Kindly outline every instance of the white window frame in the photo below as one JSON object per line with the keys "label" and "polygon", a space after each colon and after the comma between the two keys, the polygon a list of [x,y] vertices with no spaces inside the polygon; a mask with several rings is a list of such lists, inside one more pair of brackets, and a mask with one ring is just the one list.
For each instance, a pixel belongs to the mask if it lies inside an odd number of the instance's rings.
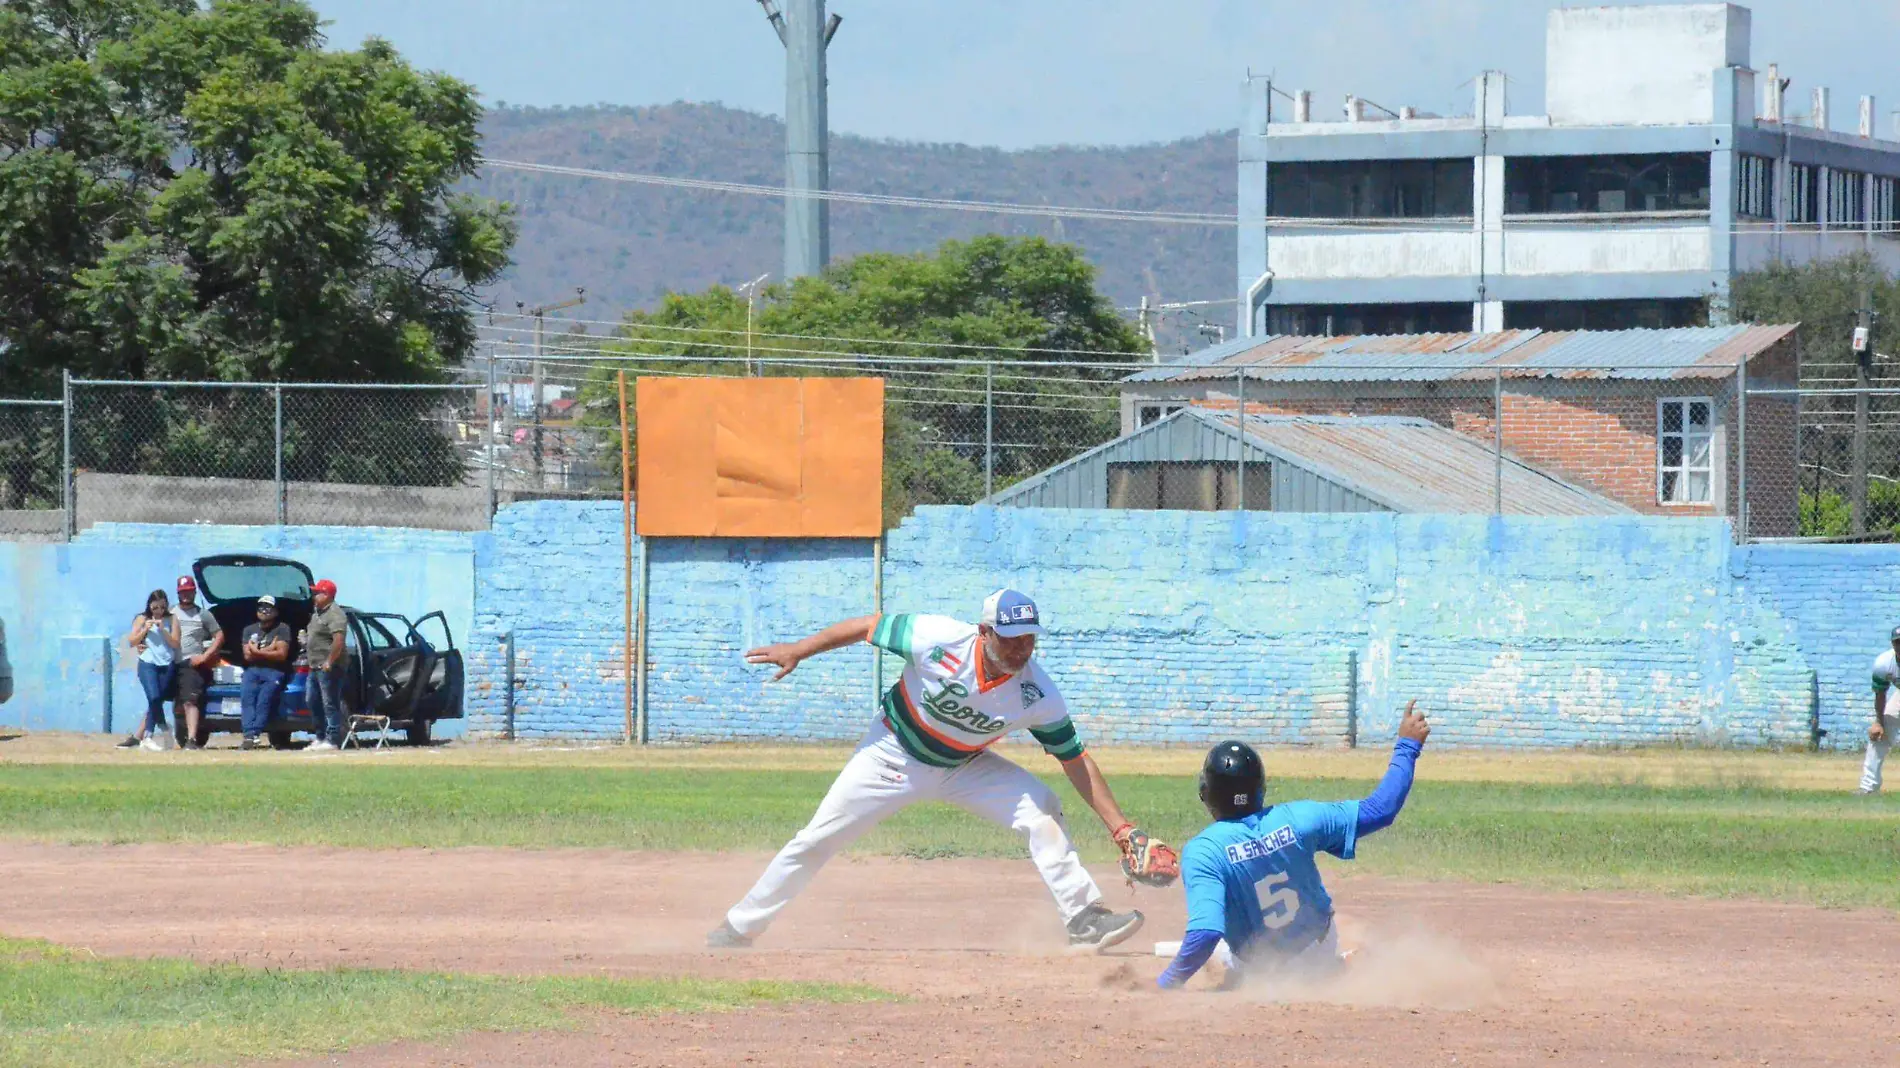
{"label": "white window frame", "polygon": [[[1139,430],[1155,424],[1177,412],[1185,409],[1190,405],[1185,401],[1145,401],[1137,403],[1135,410],[1135,429]],[[1149,422],[1145,417],[1151,411],[1155,412],[1155,418]]]}
{"label": "white window frame", "polygon": [[[1720,466],[1718,462],[1719,440],[1716,423],[1717,409],[1713,398],[1704,396],[1659,397],[1656,412],[1656,497],[1659,505],[1665,507],[1716,507],[1721,495],[1717,480]],[[1703,500],[1682,499],[1680,495],[1686,492],[1689,476],[1698,473],[1707,473],[1707,497]],[[1682,439],[1681,464],[1673,467],[1664,466],[1664,441],[1671,437]],[[1706,428],[1699,433],[1690,431],[1690,405],[1705,404],[1709,416]],[[1705,464],[1691,465],[1687,462],[1692,454],[1691,443],[1695,438],[1706,438]],[[1666,431],[1665,413],[1670,406],[1681,406],[1681,431]],[[1673,472],[1677,477],[1678,499],[1670,500],[1665,488],[1665,477]]]}

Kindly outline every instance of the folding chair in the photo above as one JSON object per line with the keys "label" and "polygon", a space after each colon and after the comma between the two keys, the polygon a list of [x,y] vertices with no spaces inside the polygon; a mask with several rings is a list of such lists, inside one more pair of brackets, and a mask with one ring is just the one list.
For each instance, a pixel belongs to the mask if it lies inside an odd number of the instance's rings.
{"label": "folding chair", "polygon": [[348,730],[343,740],[343,748],[348,748],[355,744],[359,734],[365,734],[371,731],[377,732],[374,748],[383,748],[387,744],[388,734],[391,729],[391,717],[371,714],[351,714],[349,717]]}

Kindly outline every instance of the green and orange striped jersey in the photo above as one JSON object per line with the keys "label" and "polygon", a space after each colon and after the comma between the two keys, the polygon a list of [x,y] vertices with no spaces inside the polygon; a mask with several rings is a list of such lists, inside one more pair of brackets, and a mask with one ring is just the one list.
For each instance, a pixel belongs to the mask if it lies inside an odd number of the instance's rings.
{"label": "green and orange striped jersey", "polygon": [[907,661],[899,680],[883,698],[884,719],[908,754],[923,763],[946,768],[958,767],[1015,729],[1027,728],[1049,754],[1064,762],[1081,756],[1084,748],[1058,689],[1033,659],[1025,670],[1013,676],[990,677],[984,665],[978,627],[941,616],[894,614],[880,617],[868,640]]}

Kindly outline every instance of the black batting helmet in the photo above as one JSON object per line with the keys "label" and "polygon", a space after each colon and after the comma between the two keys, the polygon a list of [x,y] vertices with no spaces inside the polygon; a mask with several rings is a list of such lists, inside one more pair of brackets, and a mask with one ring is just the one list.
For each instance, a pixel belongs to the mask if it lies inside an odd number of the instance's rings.
{"label": "black batting helmet", "polygon": [[1226,741],[1214,747],[1205,758],[1199,781],[1199,795],[1204,805],[1215,819],[1233,819],[1260,811],[1264,803],[1264,767],[1258,754],[1249,746],[1239,741]]}

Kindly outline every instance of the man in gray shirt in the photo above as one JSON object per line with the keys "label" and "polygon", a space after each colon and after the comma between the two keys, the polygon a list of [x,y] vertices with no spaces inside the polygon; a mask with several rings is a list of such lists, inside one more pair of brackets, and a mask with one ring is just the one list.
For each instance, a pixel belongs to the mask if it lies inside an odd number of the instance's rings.
{"label": "man in gray shirt", "polygon": [[347,616],[344,609],[335,602],[337,587],[331,580],[323,579],[311,585],[314,611],[306,632],[305,650],[310,670],[307,693],[316,739],[309,747],[309,751],[325,751],[340,747],[349,713],[346,700],[344,680],[348,665]]}
{"label": "man in gray shirt", "polygon": [[188,749],[203,749],[200,731],[205,695],[211,679],[213,665],[221,650],[224,638],[220,625],[211,611],[197,603],[195,581],[188,575],[177,581],[177,605],[173,611],[179,629],[178,668],[175,678],[175,708],[177,722],[186,729],[181,745]]}

